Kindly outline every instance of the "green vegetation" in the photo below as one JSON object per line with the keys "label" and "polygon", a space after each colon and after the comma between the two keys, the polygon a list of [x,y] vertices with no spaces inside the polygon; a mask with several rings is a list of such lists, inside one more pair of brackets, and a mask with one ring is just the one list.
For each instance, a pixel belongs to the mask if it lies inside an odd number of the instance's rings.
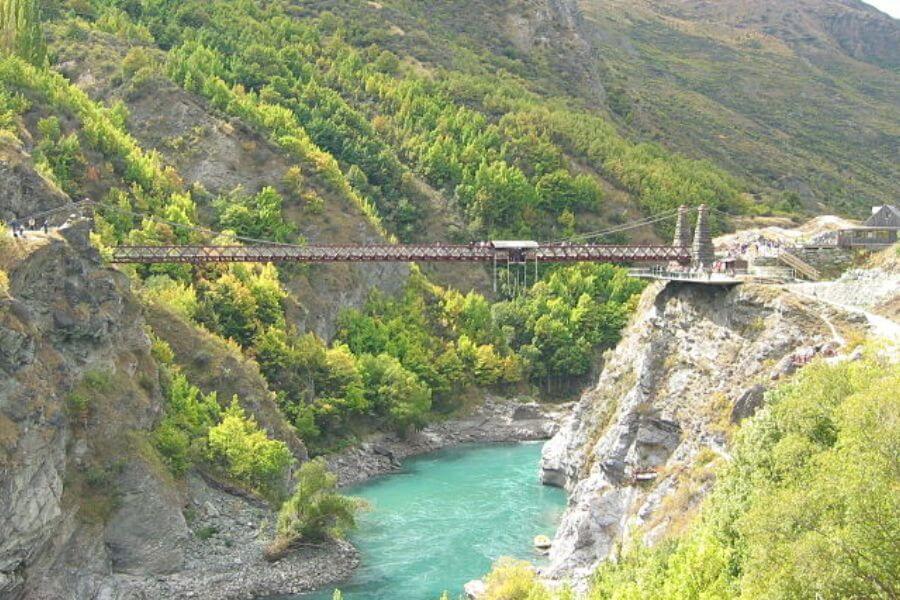
{"label": "green vegetation", "polygon": [[40,8],[37,0],[1,0],[0,5],[0,48],[5,53],[13,53],[36,65],[42,65],[46,59],[46,48],[42,29]]}
{"label": "green vegetation", "polygon": [[203,395],[198,388],[190,384],[184,375],[175,371],[165,390],[167,399],[166,415],[154,432],[154,441],[166,464],[175,475],[181,475],[198,459],[204,455],[209,430],[218,420],[221,412],[215,393]]}
{"label": "green vegetation", "polygon": [[197,464],[267,498],[277,504],[283,496],[288,470],[295,461],[284,441],[270,439],[251,416],[247,416],[235,397],[223,412],[214,393],[205,395],[185,377],[172,362],[173,352],[163,340],[154,339],[152,349],[154,357],[161,363],[167,402],[165,416],[153,432],[153,441],[164,462],[174,475],[181,476],[193,465]]}
{"label": "green vegetation", "polygon": [[[326,11],[314,19],[291,19],[297,8],[285,0],[263,4],[189,1],[173,8],[157,2],[122,3],[122,8],[167,51],[167,74],[187,89],[205,96],[213,106],[254,126],[300,163],[297,170],[321,178],[333,192],[358,206],[375,223],[406,239],[414,236],[428,201],[415,181],[417,177],[454,198],[468,225],[462,236],[557,236],[567,232],[558,222],[566,212],[599,214],[603,206],[602,176],[639,196],[643,207],[652,214],[681,204],[706,202],[733,211],[743,210],[742,185],[708,163],[679,158],[656,145],[629,143],[600,117],[564,107],[565,103],[541,99],[510,78],[448,71],[430,78],[406,66],[398,56],[370,40],[362,45],[350,23]],[[119,10],[97,20],[101,29],[127,30],[125,13]],[[574,169],[573,161],[590,161],[593,171]]]}
{"label": "green vegetation", "polygon": [[337,478],[327,470],[323,459],[315,459],[302,464],[297,474],[297,482],[292,496],[283,503],[278,515],[277,527],[278,537],[268,551],[270,557],[278,557],[289,547],[298,543],[318,543],[329,537],[341,537],[348,530],[355,526],[355,516],[361,505],[359,500],[341,495],[337,491]]}
{"label": "green vegetation", "polygon": [[543,383],[549,389],[554,383],[588,374],[593,363],[595,349],[612,347],[618,342],[620,331],[626,323],[635,306],[638,294],[645,286],[640,281],[628,278],[626,271],[610,265],[587,264],[558,270],[539,282],[527,293],[493,307],[495,323],[508,335],[512,345],[528,365],[532,381]]}
{"label": "green vegetation", "polygon": [[215,200],[214,205],[218,213],[218,221],[221,230],[231,231],[240,236],[283,242],[287,241],[292,232],[292,228],[285,223],[281,212],[283,200],[278,192],[270,187],[266,187],[257,194],[249,196],[236,191],[229,195]]}
{"label": "green vegetation", "polygon": [[222,415],[221,422],[210,429],[208,433],[209,456],[215,461],[220,461],[229,475],[238,481],[272,499],[277,500],[286,481],[288,468],[294,463],[294,459],[286,444],[282,441],[269,439],[265,431],[261,430],[253,417],[248,417],[235,398]]}
{"label": "green vegetation", "polygon": [[506,558],[501,558],[485,581],[486,587],[485,600],[574,600],[574,594],[566,588],[553,593],[544,588],[531,565],[524,561],[519,561]]}
{"label": "green vegetation", "polygon": [[51,179],[64,191],[72,196],[78,193],[73,180],[77,169],[81,168],[85,160],[80,145],[79,139],[74,132],[63,136],[60,120],[54,116],[38,121],[38,130],[42,136],[35,153],[35,161],[39,171],[50,175]]}
{"label": "green vegetation", "polygon": [[[890,392],[900,388],[900,367],[880,361],[870,352],[863,360],[836,364],[814,363],[770,395],[768,405],[737,433],[732,462],[725,467],[694,524],[684,533],[649,549],[637,543],[617,562],[604,563],[596,573],[588,599],[593,600],[648,598],[895,598],[900,590],[900,562],[895,543],[900,535],[900,473],[897,448],[900,443],[900,398]],[[522,569],[503,564],[491,575],[491,590],[512,590],[492,597],[507,599],[555,598]]]}
{"label": "green vegetation", "polygon": [[92,369],[85,372],[78,384],[70,391],[66,398],[66,408],[70,416],[78,421],[85,422],[91,415],[97,403],[104,395],[108,394],[114,390],[113,376],[107,371]]}

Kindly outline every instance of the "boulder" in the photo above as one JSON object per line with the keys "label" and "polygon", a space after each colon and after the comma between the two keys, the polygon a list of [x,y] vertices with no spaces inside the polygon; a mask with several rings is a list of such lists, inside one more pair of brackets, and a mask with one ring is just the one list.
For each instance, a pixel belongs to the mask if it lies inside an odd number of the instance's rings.
{"label": "boulder", "polygon": [[521,404],[515,408],[512,414],[512,421],[535,420],[543,418],[543,414],[540,406],[537,403]]}
{"label": "boulder", "polygon": [[757,384],[746,389],[742,392],[734,403],[730,418],[732,423],[738,423],[744,419],[753,416],[758,409],[762,406],[766,389],[763,385]]}
{"label": "boulder", "polygon": [[468,600],[477,600],[484,597],[486,593],[486,584],[481,580],[474,580],[467,582],[464,586],[464,591],[465,595]]}
{"label": "boulder", "polygon": [[533,543],[534,547],[539,550],[547,550],[551,547],[552,543],[549,537],[545,535],[539,535],[534,538]]}

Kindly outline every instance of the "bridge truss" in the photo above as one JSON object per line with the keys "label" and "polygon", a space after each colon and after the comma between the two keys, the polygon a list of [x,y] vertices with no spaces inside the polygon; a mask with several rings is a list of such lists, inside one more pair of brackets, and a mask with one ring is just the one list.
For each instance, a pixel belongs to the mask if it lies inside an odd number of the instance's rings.
{"label": "bridge truss", "polygon": [[170,246],[118,246],[113,251],[111,262],[124,264],[181,263],[201,264],[208,263],[286,262],[309,263],[352,262],[487,262],[516,264],[550,262],[608,262],[621,263],[644,262],[671,262],[688,263],[692,260],[690,248],[660,245],[612,245],[565,243],[538,244],[533,242],[517,246],[507,243],[500,248],[490,241],[466,245],[435,244],[307,245],[192,245]]}

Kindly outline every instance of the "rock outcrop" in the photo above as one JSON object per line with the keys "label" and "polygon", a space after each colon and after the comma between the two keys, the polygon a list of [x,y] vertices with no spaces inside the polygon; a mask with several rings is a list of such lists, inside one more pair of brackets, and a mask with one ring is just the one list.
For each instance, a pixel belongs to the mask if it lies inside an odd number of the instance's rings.
{"label": "rock outcrop", "polygon": [[[9,291],[0,291],[0,594],[4,600],[65,598],[106,599],[211,597],[247,598],[307,591],[348,576],[358,561],[354,548],[343,542],[303,551],[273,564],[265,560],[263,549],[271,539],[275,516],[269,506],[193,474],[184,481],[174,481],[150,444],[150,433],[163,415],[164,399],[143,307],[132,293],[125,274],[103,266],[88,240],[89,222],[79,222],[54,234],[30,233],[23,239],[0,239],[0,266],[9,274]],[[283,422],[259,373],[235,357],[226,356],[227,374],[206,387],[240,394],[246,407],[269,432],[286,440],[300,460],[307,455],[302,443]],[[180,322],[171,323],[165,333],[181,337],[180,343],[215,356],[210,341]],[[36,180],[37,194],[48,192],[44,180]],[[21,208],[5,204],[16,215]]]}
{"label": "rock outcrop", "polygon": [[[543,482],[564,487],[570,492],[569,504],[550,551],[550,564],[544,571],[546,577],[584,582],[599,562],[609,557],[638,530],[646,543],[655,541],[694,509],[711,483],[712,476],[697,465],[728,453],[728,437],[734,422],[751,415],[760,405],[773,376],[772,366],[784,361],[794,366],[808,359],[808,352],[827,351],[835,336],[832,322],[822,316],[825,307],[780,288],[746,285],[729,290],[670,283],[667,288],[658,284],[645,291],[635,318],[617,348],[609,355],[596,387],[586,392],[558,433],[545,445],[542,462]],[[853,318],[840,326],[853,327]]]}

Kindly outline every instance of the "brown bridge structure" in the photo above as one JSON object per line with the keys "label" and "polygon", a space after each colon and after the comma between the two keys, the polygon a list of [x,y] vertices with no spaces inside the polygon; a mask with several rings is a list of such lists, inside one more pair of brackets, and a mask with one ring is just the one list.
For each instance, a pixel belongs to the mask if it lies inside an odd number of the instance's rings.
{"label": "brown bridge structure", "polygon": [[476,242],[468,244],[378,244],[336,245],[261,243],[242,245],[175,245],[119,246],[113,249],[110,262],[124,264],[183,263],[199,264],[209,263],[286,262],[310,263],[355,262],[476,262],[500,264],[519,264],[561,262],[675,263],[711,266],[714,259],[706,206],[698,208],[697,225],[693,241],[687,224],[688,208],[679,209],[674,243],[670,245],[613,245],[575,242],[497,241]]}
{"label": "brown bridge structure", "polygon": [[[244,244],[122,245],[112,248],[110,263],[121,264],[187,263],[192,264],[219,263],[271,263],[402,262],[465,262],[493,264],[495,286],[498,266],[525,265],[529,264],[579,262],[636,263],[658,265],[652,269],[635,269],[635,276],[697,281],[697,273],[711,270],[715,259],[709,224],[709,209],[705,204],[697,208],[696,226],[692,234],[688,219],[691,209],[682,205],[678,210],[674,239],[671,245],[637,244],[613,245],[577,241],[539,242],[527,240],[499,240],[457,244],[440,243],[331,245],[325,244],[289,244],[232,236]],[[43,219],[61,213],[70,213],[68,221],[87,217],[95,205],[88,199],[34,215]],[[623,231],[676,217],[675,210],[667,214],[620,226],[614,231]],[[170,223],[174,226],[197,230],[209,235],[220,235],[216,232]],[[580,235],[582,240],[608,232]]]}
{"label": "brown bridge structure", "polygon": [[325,263],[334,262],[491,262],[519,264],[537,262],[668,262],[691,263],[691,252],[689,248],[659,245],[615,245],[560,243],[541,243],[530,241],[490,241],[464,245],[448,244],[376,244],[354,245],[213,245],[143,246],[119,246],[113,250],[111,263],[163,263],[272,262]]}

